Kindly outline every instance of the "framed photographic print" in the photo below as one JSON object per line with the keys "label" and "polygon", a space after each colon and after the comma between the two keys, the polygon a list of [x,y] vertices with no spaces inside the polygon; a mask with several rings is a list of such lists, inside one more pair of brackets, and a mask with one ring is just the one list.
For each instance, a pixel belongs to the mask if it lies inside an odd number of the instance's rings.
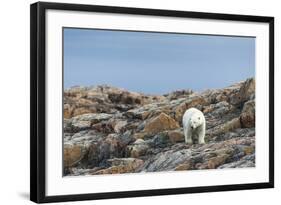
{"label": "framed photographic print", "polygon": [[146,196],[266,188],[274,188],[274,18],[270,17],[166,10],[39,2],[31,5],[31,166],[30,197],[35,203]]}

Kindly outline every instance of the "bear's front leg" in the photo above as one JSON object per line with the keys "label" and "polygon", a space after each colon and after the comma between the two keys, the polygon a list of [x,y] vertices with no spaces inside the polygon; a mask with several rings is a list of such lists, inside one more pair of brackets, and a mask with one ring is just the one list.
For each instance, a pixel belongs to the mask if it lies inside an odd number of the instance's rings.
{"label": "bear's front leg", "polygon": [[190,128],[185,128],[184,131],[185,138],[185,142],[188,144],[193,144],[192,135],[192,130],[191,132]]}
{"label": "bear's front leg", "polygon": [[205,144],[205,138],[204,140],[205,136],[205,124],[203,124],[198,130],[198,143],[201,144]]}

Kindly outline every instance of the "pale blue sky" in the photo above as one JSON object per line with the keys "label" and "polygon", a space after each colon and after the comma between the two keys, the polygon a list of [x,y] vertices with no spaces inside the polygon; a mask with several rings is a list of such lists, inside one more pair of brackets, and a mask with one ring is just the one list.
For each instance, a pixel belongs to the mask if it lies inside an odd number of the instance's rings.
{"label": "pale blue sky", "polygon": [[238,37],[184,34],[176,34],[141,32],[100,30],[90,29],[76,29],[64,28],[64,87],[67,88],[78,85],[87,86],[94,85],[106,84],[148,94],[162,94],[181,89],[191,89],[197,91],[201,91],[206,89],[221,88],[250,77],[255,77],[255,38],[251,37]]}

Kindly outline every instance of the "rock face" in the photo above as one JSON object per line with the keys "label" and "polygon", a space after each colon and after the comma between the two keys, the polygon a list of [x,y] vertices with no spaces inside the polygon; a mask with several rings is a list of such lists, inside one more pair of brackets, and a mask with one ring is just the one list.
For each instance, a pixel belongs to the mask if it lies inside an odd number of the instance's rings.
{"label": "rock face", "polygon": [[[255,163],[255,79],[248,79],[223,89],[212,90],[196,93],[189,90],[177,91],[161,96],[146,95],[108,86],[86,87],[75,87],[64,91],[64,175],[70,175],[74,176],[83,175],[114,174],[144,172],[173,171],[254,167]],[[186,109],[194,107],[204,112],[206,120],[206,144],[202,145],[196,144],[191,145],[185,144],[182,126],[182,117]]]}
{"label": "rock face", "polygon": [[166,114],[165,113],[161,113],[161,114],[150,120],[146,122],[144,129],[144,133],[145,132],[149,134],[156,134],[162,131],[167,130],[171,130],[175,129],[180,127],[179,126],[177,122],[172,118]]}

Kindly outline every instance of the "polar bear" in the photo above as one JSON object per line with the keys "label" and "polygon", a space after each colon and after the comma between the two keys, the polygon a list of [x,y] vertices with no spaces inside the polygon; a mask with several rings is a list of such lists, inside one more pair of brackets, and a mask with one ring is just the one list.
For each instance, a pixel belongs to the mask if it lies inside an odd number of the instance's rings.
{"label": "polar bear", "polygon": [[192,137],[198,137],[198,143],[201,144],[205,144],[205,139],[204,141],[205,135],[206,122],[205,119],[204,114],[199,110],[195,108],[191,108],[187,110],[186,110],[183,116],[183,121],[182,119],[183,124],[185,140],[186,143],[191,144],[193,143],[193,141]]}

